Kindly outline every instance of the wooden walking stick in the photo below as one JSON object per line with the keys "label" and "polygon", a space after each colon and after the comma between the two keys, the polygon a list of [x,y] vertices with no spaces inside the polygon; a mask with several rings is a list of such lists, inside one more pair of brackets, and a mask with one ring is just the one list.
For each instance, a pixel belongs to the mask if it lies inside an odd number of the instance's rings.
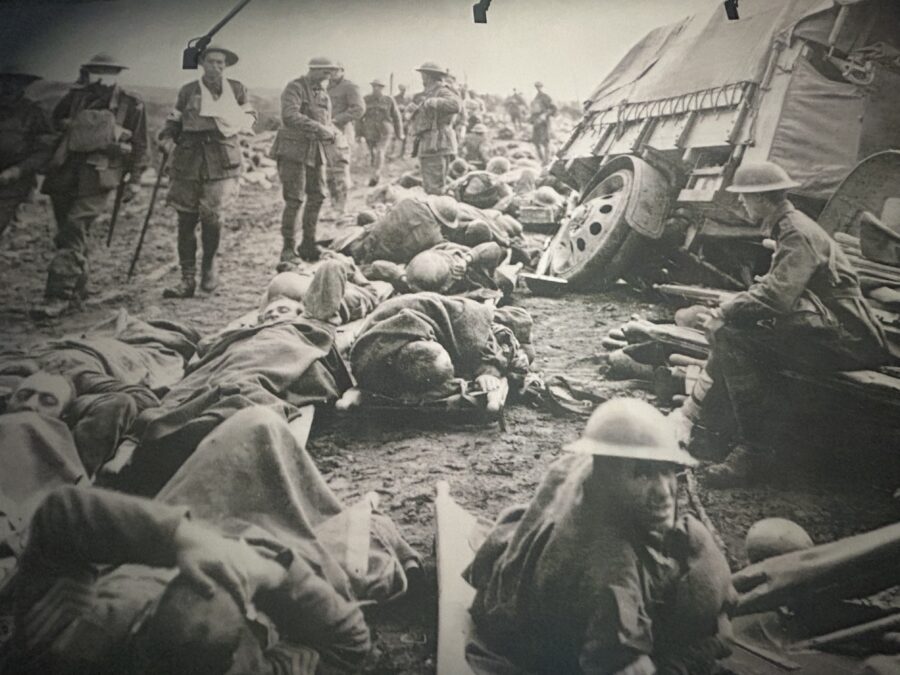
{"label": "wooden walking stick", "polygon": [[144,240],[154,208],[159,189],[168,160],[168,153],[163,152],[162,159],[159,167],[156,181],[153,188],[147,214],[145,218],[136,249],[129,268],[127,279],[131,281],[141,251]]}

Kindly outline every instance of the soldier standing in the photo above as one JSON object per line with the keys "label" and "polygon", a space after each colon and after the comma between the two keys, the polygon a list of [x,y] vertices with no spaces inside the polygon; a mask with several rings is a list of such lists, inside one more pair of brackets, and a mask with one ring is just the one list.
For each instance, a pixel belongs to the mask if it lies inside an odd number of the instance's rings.
{"label": "soldier standing", "polygon": [[[398,84],[398,93],[393,96],[404,124],[408,123],[408,111],[411,101],[410,97],[406,95],[407,87],[403,84]],[[405,154],[406,148],[406,136],[405,133],[402,139],[394,138],[395,143],[400,139],[400,150],[398,156],[402,158]]]}
{"label": "soldier standing", "polygon": [[535,82],[537,93],[530,106],[530,120],[532,124],[532,141],[535,145],[542,164],[547,164],[550,160],[551,126],[551,119],[557,112],[557,108],[550,96],[543,92],[543,83]]}
{"label": "soldier standing", "polygon": [[385,84],[380,80],[376,79],[371,82],[372,93],[365,97],[365,111],[362,121],[362,134],[368,146],[370,155],[370,164],[373,168],[373,174],[369,183],[369,187],[377,185],[381,177],[386,151],[393,137],[403,140],[404,136],[403,124],[397,104],[394,99],[384,94]]}
{"label": "soldier standing", "polygon": [[344,77],[344,66],[337,62],[335,73],[330,79],[328,86],[328,95],[331,100],[333,123],[343,135],[344,139],[330,147],[327,176],[329,190],[335,210],[342,214],[346,212],[346,198],[351,185],[350,167],[352,151],[355,146],[355,126],[363,116],[365,109],[359,87]]}
{"label": "soldier standing", "polygon": [[416,70],[421,73],[424,90],[416,95],[410,119],[410,126],[415,139],[412,155],[419,157],[424,190],[430,194],[441,194],[446,183],[449,164],[457,150],[457,139],[452,126],[455,116],[462,112],[462,104],[456,93],[445,81],[449,74],[447,70],[432,62],[427,62]]}
{"label": "soldier standing", "polygon": [[52,115],[54,127],[65,132],[52,160],[41,190],[50,196],[58,230],[55,241],[58,252],[49,266],[44,305],[35,309],[35,315],[56,316],[73,302],[77,302],[85,296],[89,267],[87,234],[91,225],[107,208],[109,195],[125,178],[129,178],[129,198],[137,192],[147,146],[146,115],[143,102],[137,95],[125,91],[118,85],[118,77],[127,67],[108,54],[100,53],[82,66],[82,78],[57,104]]}
{"label": "soldier standing", "polygon": [[526,102],[521,93],[513,88],[513,94],[505,100],[504,105],[511,122],[517,132],[521,129],[523,117],[523,112],[527,106]]}
{"label": "soldier standing", "polygon": [[0,236],[15,218],[19,204],[26,200],[35,184],[35,173],[43,169],[51,154],[49,145],[52,139],[52,132],[49,121],[39,105],[25,96],[26,86],[41,78],[11,64],[0,71]]}
{"label": "soldier standing", "polygon": [[[281,113],[283,126],[277,133],[271,154],[277,161],[285,204],[282,216],[282,230],[283,245],[278,269],[290,269],[296,262],[295,258],[298,252],[301,260],[316,261],[321,256],[315,240],[319,214],[325,195],[326,147],[335,143],[340,132],[332,123],[331,104],[326,88],[328,80],[336,70],[336,65],[329,58],[315,57],[309,61],[307,74],[288,83],[281,96]],[[306,201],[302,221],[302,240],[299,251],[295,251],[296,222],[305,195]]]}
{"label": "soldier standing", "polygon": [[182,280],[179,285],[164,289],[164,298],[189,298],[194,296],[196,286],[197,222],[201,224],[202,257],[201,268],[201,289],[211,293],[218,285],[216,258],[221,232],[221,211],[231,205],[237,196],[242,165],[242,156],[238,138],[239,132],[250,132],[256,115],[250,106],[246,87],[239,81],[224,77],[224,70],[239,61],[235,53],[222,47],[211,45],[199,56],[203,74],[200,79],[186,84],[179,91],[174,109],[168,117],[159,137],[161,148],[172,156],[171,181],[166,202],[178,212],[178,254]]}

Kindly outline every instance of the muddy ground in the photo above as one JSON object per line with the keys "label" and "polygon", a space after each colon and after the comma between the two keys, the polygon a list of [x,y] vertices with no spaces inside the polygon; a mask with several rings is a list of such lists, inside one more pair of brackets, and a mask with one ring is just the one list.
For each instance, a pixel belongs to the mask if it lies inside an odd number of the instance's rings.
{"label": "muddy ground", "polygon": [[[488,520],[508,505],[527,500],[546,466],[559,454],[561,445],[577,436],[584,420],[556,416],[547,410],[522,403],[508,408],[505,433],[495,426],[467,428],[435,423],[321,415],[311,434],[310,449],[338,496],[349,501],[373,489],[380,493],[382,508],[394,518],[405,536],[426,557],[426,586],[395,605],[369,612],[377,646],[368,670],[373,673],[431,673],[435,669],[436,591],[433,550],[434,522],[433,499],[435,482],[446,479],[459,503]],[[259,294],[272,274],[280,246],[279,219],[282,204],[279,191],[246,186],[238,206],[227,216],[221,251],[221,285],[215,293],[184,301],[163,300],[162,288],[178,274],[168,270],[175,261],[175,213],[160,202],[151,223],[134,281],[126,284],[126,273],[148,202],[149,189],[134,203],[126,206],[111,248],[105,248],[106,221],[94,225],[91,289],[94,299],[82,312],[38,323],[27,317],[28,304],[39,301],[51,253],[52,219],[46,201],[25,204],[21,221],[0,238],[0,338],[6,346],[83,329],[121,305],[140,317],[167,316],[192,322],[206,334],[258,305]],[[726,544],[730,561],[737,567],[745,562],[742,540],[747,528],[761,516],[787,516],[804,526],[820,543],[896,520],[899,513],[890,486],[873,471],[816,470],[786,462],[771,485],[750,489],[704,491],[700,474],[701,498]],[[600,341],[607,331],[637,313],[650,318],[667,316],[667,308],[622,286],[608,294],[574,295],[553,299],[533,296],[523,287],[515,300],[534,315],[537,368],[547,375],[560,373],[587,381],[609,395],[624,392],[653,399],[631,383],[606,381]],[[364,201],[366,174],[356,170],[351,207],[360,207]],[[407,160],[390,164],[392,177],[413,165]],[[859,454],[851,447],[842,460]],[[326,234],[334,221],[323,223]]]}

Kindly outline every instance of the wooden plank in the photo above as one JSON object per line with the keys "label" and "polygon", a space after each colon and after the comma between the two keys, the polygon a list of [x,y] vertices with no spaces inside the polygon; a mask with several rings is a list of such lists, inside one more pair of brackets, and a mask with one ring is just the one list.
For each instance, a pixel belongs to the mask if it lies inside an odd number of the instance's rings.
{"label": "wooden plank", "polygon": [[473,673],[465,658],[465,648],[469,635],[474,628],[468,611],[476,592],[462,577],[462,573],[475,556],[470,541],[480,527],[477,519],[456,503],[449,494],[449,485],[445,480],[437,483],[435,504],[437,527],[436,544],[439,600],[438,611],[437,675],[468,675]]}
{"label": "wooden plank", "polygon": [[870,370],[861,370],[836,373],[835,379],[846,381],[889,396],[898,397],[898,402],[900,402],[900,378],[895,377],[878,371]]}

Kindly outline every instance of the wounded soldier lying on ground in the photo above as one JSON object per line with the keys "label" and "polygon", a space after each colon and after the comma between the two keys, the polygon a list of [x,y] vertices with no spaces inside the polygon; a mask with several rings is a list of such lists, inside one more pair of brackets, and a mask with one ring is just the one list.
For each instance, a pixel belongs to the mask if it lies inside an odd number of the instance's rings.
{"label": "wounded soldier lying on ground", "polygon": [[473,247],[447,242],[443,242],[416,255],[405,267],[385,261],[378,261],[369,266],[370,273],[393,284],[394,288],[401,293],[430,291],[446,295],[457,295],[479,290],[500,291],[506,296],[511,295],[514,289],[513,277],[502,273],[499,269],[506,256],[506,251],[494,242],[486,242]]}
{"label": "wounded soldier lying on ground", "polygon": [[124,385],[144,385],[159,395],[183,377],[186,365],[195,353],[199,335],[189,327],[173,321],[161,320],[146,321],[129,316],[123,308],[108,319],[88,329],[82,334],[74,334],[42,342],[21,350],[4,350],[0,355],[0,374],[32,373],[40,370],[64,374],[73,379],[81,372],[99,373],[114,378]]}
{"label": "wounded soldier lying on ground", "polygon": [[618,399],[600,405],[589,420],[582,438],[566,448],[573,454],[552,464],[528,506],[506,509],[476,555],[465,576],[477,592],[470,611],[477,630],[465,652],[475,673],[555,673],[704,675],[717,672],[716,660],[729,654],[723,639],[731,635],[726,613],[735,599],[728,564],[707,530],[696,518],[677,514],[677,470],[696,463],[690,455],[678,447],[674,431],[659,411],[636,399]]}
{"label": "wounded soldier lying on ground", "polygon": [[529,368],[531,317],[521,308],[509,307],[500,309],[465,298],[444,296],[433,293],[417,293],[398,297],[385,302],[368,317],[350,352],[351,369],[360,389],[396,399],[437,398],[454,393],[454,380],[474,381],[481,390],[489,393],[500,388],[500,378],[511,378],[519,385]]}
{"label": "wounded soldier lying on ground", "polygon": [[[61,488],[50,495],[31,520],[28,541],[12,579],[0,593],[0,613],[15,616],[13,635],[0,646],[0,671],[23,673],[301,673],[358,672],[370,648],[370,636],[359,603],[388,600],[406,589],[404,568],[417,566],[418,559],[387,518],[366,508],[344,508],[330,491],[307,453],[280,416],[260,407],[239,412],[210,435],[154,501],[95,489]],[[21,539],[14,536],[0,542],[0,547],[21,554]]]}
{"label": "wounded soldier lying on ground", "polygon": [[458,202],[451,197],[433,195],[424,199],[406,198],[397,203],[383,216],[365,227],[348,228],[346,233],[331,245],[334,249],[351,256],[360,264],[366,277],[372,279],[379,278],[370,273],[368,266],[377,261],[385,261],[405,265],[416,255],[440,243],[447,241],[467,246],[473,246],[492,241],[513,251],[512,262],[528,262],[532,256],[524,248],[521,224],[497,211],[486,211]]}
{"label": "wounded soldier lying on ground", "polygon": [[78,374],[74,380],[62,375],[39,371],[23,378],[11,395],[0,418],[0,487],[8,498],[27,511],[34,506],[44,492],[58,485],[82,483],[92,481],[99,467],[112,457],[122,438],[140,412],[160,403],[149,389],[140,385],[124,385],[115,378],[88,371]]}
{"label": "wounded soldier lying on ground", "polygon": [[[185,378],[170,389],[157,408],[146,411],[136,420],[128,441],[122,444],[110,470],[118,473],[129,461],[131,465],[113,484],[122,489],[152,495],[212,429],[237,411],[252,405],[265,406],[290,420],[301,406],[336,401],[352,383],[335,341],[336,333],[330,321],[339,317],[347,297],[348,276],[346,268],[339,260],[327,260],[319,267],[301,302],[277,297],[262,312],[256,325],[229,329],[210,340],[202,341],[198,350],[199,360],[192,363]],[[372,295],[357,310],[369,308],[376,301]]]}
{"label": "wounded soldier lying on ground", "polygon": [[277,274],[268,285],[259,317],[260,322],[271,319],[273,315],[268,306],[280,298],[292,300],[299,303],[301,313],[312,318],[339,325],[361,319],[368,315],[386,294],[386,288],[372,282],[363,275],[351,258],[334,252],[324,252],[322,261],[312,275],[290,271]]}

